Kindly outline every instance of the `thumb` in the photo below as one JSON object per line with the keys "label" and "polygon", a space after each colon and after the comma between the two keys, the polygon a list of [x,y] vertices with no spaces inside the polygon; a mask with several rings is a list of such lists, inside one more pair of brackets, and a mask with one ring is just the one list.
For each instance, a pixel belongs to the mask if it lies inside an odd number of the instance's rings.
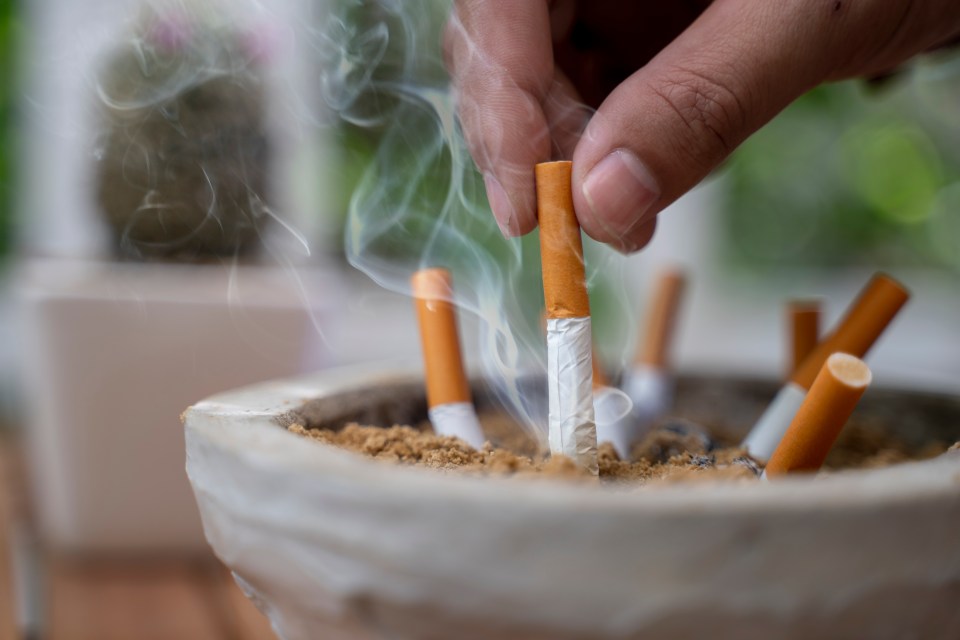
{"label": "thumb", "polygon": [[766,3],[718,0],[669,46],[612,92],[594,115],[574,153],[573,195],[576,212],[583,229],[592,237],[626,252],[641,249],[654,233],[656,214],[700,181],[749,135],[802,93],[819,83],[830,70],[829,56],[822,51],[839,29],[829,24],[830,16],[808,16],[818,12],[789,10],[785,7],[810,3],[784,2],[782,7],[772,11]]}

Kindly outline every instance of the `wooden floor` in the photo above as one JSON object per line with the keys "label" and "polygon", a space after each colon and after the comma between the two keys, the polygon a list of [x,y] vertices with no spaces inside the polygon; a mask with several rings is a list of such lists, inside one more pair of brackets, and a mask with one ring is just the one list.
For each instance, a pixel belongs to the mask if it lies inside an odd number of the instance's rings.
{"label": "wooden floor", "polygon": [[[39,552],[36,577],[38,599],[42,609],[39,627],[30,634],[31,640],[182,640],[266,640],[274,638],[266,618],[244,597],[227,572],[213,557],[188,559],[86,560],[57,558]],[[14,530],[15,514],[24,513],[22,496],[11,447],[0,439],[0,640],[20,640],[25,637],[17,628],[15,610],[14,566],[11,551],[13,538],[22,539]]]}

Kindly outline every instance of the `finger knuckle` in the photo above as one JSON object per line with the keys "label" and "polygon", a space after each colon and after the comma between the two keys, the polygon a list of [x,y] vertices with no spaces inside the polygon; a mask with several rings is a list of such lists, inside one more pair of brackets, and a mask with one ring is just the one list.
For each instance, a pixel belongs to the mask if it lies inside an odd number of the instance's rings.
{"label": "finger knuckle", "polygon": [[462,56],[462,50],[466,42],[464,31],[464,26],[461,21],[458,13],[454,7],[443,27],[441,34],[441,50],[444,62],[448,71],[455,76],[458,65],[458,58]]}
{"label": "finger knuckle", "polygon": [[729,84],[688,69],[678,69],[653,88],[655,93],[674,114],[680,125],[676,142],[679,149],[695,159],[708,164],[728,155],[736,145],[736,133],[743,128],[745,114],[738,95]]}

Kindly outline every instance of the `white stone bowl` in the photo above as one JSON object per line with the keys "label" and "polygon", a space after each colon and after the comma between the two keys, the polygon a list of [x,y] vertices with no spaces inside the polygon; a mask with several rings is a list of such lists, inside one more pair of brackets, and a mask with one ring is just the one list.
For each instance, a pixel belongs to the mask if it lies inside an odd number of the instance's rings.
{"label": "white stone bowl", "polygon": [[[952,452],[924,462],[756,484],[694,485],[625,490],[551,482],[467,477],[373,461],[287,432],[293,410],[312,424],[357,419],[377,424],[407,419],[423,409],[417,376],[409,374],[368,369],[329,371],[309,378],[267,383],[212,397],[185,411],[187,466],[209,543],[286,640],[394,638],[469,639],[512,638],[551,640],[579,638],[960,638],[960,455]],[[944,419],[960,418],[960,404],[944,398],[938,414]]]}

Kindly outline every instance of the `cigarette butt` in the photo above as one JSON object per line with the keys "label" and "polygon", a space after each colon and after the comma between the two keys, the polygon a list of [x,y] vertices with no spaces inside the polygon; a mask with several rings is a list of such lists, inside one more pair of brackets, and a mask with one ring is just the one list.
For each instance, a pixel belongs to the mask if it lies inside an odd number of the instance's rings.
{"label": "cigarette butt", "polygon": [[659,368],[667,368],[669,349],[671,344],[679,308],[686,282],[685,275],[680,270],[668,270],[659,276],[647,317],[645,334],[638,352],[637,363]]}
{"label": "cigarette butt", "polygon": [[415,298],[425,369],[428,407],[432,408],[442,405],[471,402],[470,389],[462,360],[453,300],[452,278],[450,272],[441,268],[431,268],[417,271],[411,279],[413,294]]}
{"label": "cigarette butt", "polygon": [[810,388],[827,358],[833,353],[842,352],[862,359],[909,298],[909,292],[899,283],[885,274],[876,274],[853,304],[832,334],[824,338],[803,360],[791,376],[791,381],[806,389]]}
{"label": "cigarette butt", "polygon": [[539,163],[535,168],[543,279],[547,318],[564,318],[588,317],[590,312],[583,259],[581,232],[574,210],[571,188],[572,162],[566,161]]}
{"label": "cigarette butt", "polygon": [[638,434],[649,428],[655,420],[663,416],[673,406],[674,386],[673,376],[667,371],[659,367],[654,367],[646,365],[637,365],[624,374],[623,388],[633,403],[632,413],[638,425]]}
{"label": "cigarette butt", "polygon": [[592,352],[592,384],[595,391],[602,388],[610,386],[609,381],[599,359],[595,349]]}
{"label": "cigarette butt", "polygon": [[767,477],[782,475],[789,472],[812,471],[819,469],[836,439],[872,379],[871,371],[864,362],[855,356],[843,353],[834,353],[824,363],[798,411],[764,470]]}
{"label": "cigarette butt", "polygon": [[794,300],[788,303],[788,320],[791,339],[790,348],[790,360],[788,372],[788,376],[793,373],[816,346],[819,340],[821,309],[821,303],[816,300]]}
{"label": "cigarette butt", "polygon": [[597,441],[594,408],[591,322],[583,259],[581,235],[573,207],[571,187],[571,162],[553,162],[539,164],[535,167],[547,330],[548,439],[551,453],[566,455],[593,476],[598,475]]}
{"label": "cigarette butt", "polygon": [[832,334],[820,341],[806,357],[756,423],[743,443],[751,455],[759,459],[767,459],[773,454],[804,400],[807,392],[829,356],[838,352],[863,357],[909,298],[909,294],[902,285],[884,274],[876,274],[851,306]]}

